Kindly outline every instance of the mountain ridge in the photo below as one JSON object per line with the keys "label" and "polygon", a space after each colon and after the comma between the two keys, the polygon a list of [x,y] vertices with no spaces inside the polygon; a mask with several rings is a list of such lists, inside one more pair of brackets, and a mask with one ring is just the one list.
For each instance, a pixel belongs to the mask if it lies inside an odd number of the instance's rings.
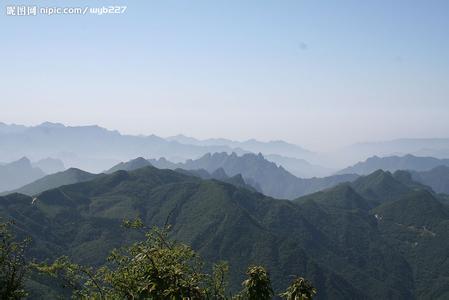
{"label": "mountain ridge", "polygon": [[386,171],[408,170],[417,171],[426,171],[441,165],[449,166],[449,159],[440,159],[432,157],[421,157],[409,154],[402,156],[392,156],[382,157],[374,156],[370,157],[364,161],[343,169],[335,174],[342,174],[353,173],[361,175],[369,174],[379,169],[382,169]]}
{"label": "mountain ridge", "polygon": [[13,193],[19,193],[24,194],[30,196],[38,194],[47,190],[56,188],[65,185],[73,184],[81,182],[88,181],[98,176],[100,176],[103,174],[93,174],[79,169],[73,168],[66,169],[68,170],[48,175],[38,179],[17,189],[0,193],[0,195],[5,195]]}
{"label": "mountain ridge", "polygon": [[188,160],[184,163],[173,163],[163,158],[157,160],[153,159],[148,160],[151,164],[159,168],[166,168],[171,169],[180,168],[189,170],[192,169],[204,169],[210,173],[219,168],[223,168],[225,172],[231,176],[241,174],[247,183],[260,190],[265,194],[276,198],[293,199],[300,196],[333,186],[342,182],[354,180],[357,176],[352,174],[337,175],[321,178],[309,178],[305,179],[296,177],[282,167],[265,159],[261,153],[257,154],[258,155],[249,153],[239,156],[235,153],[229,154],[223,152],[221,153],[208,153],[196,160]]}
{"label": "mountain ridge", "polygon": [[[441,210],[432,195],[426,191],[408,194],[409,190],[400,197],[384,203],[372,210],[369,204],[350,184],[345,184],[291,201],[275,199],[215,180],[204,180],[169,170],[163,170],[149,166],[132,171],[119,171],[85,182],[63,186],[39,194],[34,201],[29,197],[17,194],[0,197],[0,215],[13,217],[22,234],[30,234],[35,242],[31,252],[39,258],[50,258],[65,254],[75,258],[79,263],[99,265],[103,262],[109,250],[135,238],[120,227],[121,219],[140,216],[147,225],[163,225],[166,221],[173,225],[172,236],[191,245],[208,261],[226,260],[230,263],[231,289],[238,289],[246,266],[251,263],[264,264],[270,272],[276,290],[284,288],[290,281],[289,274],[300,274],[310,279],[318,289],[317,299],[349,299],[354,298],[411,299],[428,295],[442,295],[449,290],[448,268],[439,268],[436,272],[441,280],[432,282],[428,275],[437,263],[430,253],[417,258],[414,251],[436,251],[441,254],[449,249],[447,234],[437,241],[426,230],[442,235],[448,222],[444,213],[435,218],[433,214]],[[434,208],[427,214],[421,214],[421,220],[407,224],[415,227],[408,229],[395,225],[396,221],[405,222],[401,213],[410,201],[419,201],[420,197]],[[389,205],[391,217],[386,216],[381,205]],[[421,248],[407,246],[409,242],[415,243],[417,238]],[[423,266],[428,271],[421,273],[415,271]],[[402,251],[395,251],[396,244]],[[419,213],[419,209],[408,213]],[[368,178],[366,182],[375,182]]]}
{"label": "mountain ridge", "polygon": [[[3,125],[0,129],[0,135],[5,146],[0,151],[0,161],[7,161],[13,159],[12,152],[16,156],[29,156],[34,158],[51,157],[63,160],[66,166],[80,168],[92,172],[100,172],[108,168],[111,164],[141,156],[156,157],[165,156],[174,161],[183,161],[190,158],[197,158],[209,152],[235,152],[242,154],[254,150],[282,151],[285,147],[287,152],[299,156],[308,151],[299,146],[281,141],[263,142],[255,140],[250,140],[243,142],[235,142],[223,139],[230,142],[223,146],[222,143],[206,145],[192,144],[184,144],[172,139],[167,139],[154,135],[130,135],[122,134],[116,130],[109,130],[98,125],[78,126],[69,126],[59,123],[45,122],[37,126]],[[242,144],[251,150],[241,149]]]}

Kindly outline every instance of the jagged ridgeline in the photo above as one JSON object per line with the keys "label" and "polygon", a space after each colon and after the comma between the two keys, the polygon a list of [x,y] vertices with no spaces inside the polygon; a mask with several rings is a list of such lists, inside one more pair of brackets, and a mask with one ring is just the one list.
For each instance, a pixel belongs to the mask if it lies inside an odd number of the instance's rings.
{"label": "jagged ridgeline", "polygon": [[[400,172],[394,174],[378,171],[349,184],[344,184],[291,201],[274,199],[242,186],[170,170],[162,170],[149,166],[133,171],[118,171],[108,175],[102,175],[87,181],[51,189],[31,197],[16,193],[0,197],[0,216],[15,220],[15,230],[19,238],[30,236],[33,240],[27,255],[38,260],[52,260],[62,255],[67,255],[78,263],[100,267],[112,249],[142,238],[139,234],[130,232],[121,226],[123,219],[140,217],[146,225],[163,225],[167,222],[172,225],[171,237],[191,245],[207,262],[228,261],[230,270],[230,288],[234,291],[239,290],[248,265],[256,264],[265,266],[269,270],[275,292],[285,290],[294,275],[300,275],[309,279],[318,290],[317,299],[408,299],[421,298],[444,299],[449,296],[449,267],[445,258],[449,252],[449,209],[440,201],[440,196]],[[47,281],[34,276],[27,286],[34,296],[53,295],[53,286]]]}
{"label": "jagged ridgeline", "polygon": [[269,161],[260,153],[256,155],[248,153],[240,156],[235,153],[229,154],[223,152],[221,153],[209,153],[195,160],[188,160],[184,163],[179,163],[175,164],[163,158],[158,160],[152,159],[148,161],[154,166],[160,168],[174,169],[179,168],[190,170],[203,169],[211,173],[221,168],[230,176],[241,174],[247,183],[257,190],[272,197],[284,199],[292,199],[324,189],[334,186],[338,183],[355,180],[358,176],[354,174],[342,174],[319,178],[300,178],[295,176],[282,167],[277,165],[273,162]]}

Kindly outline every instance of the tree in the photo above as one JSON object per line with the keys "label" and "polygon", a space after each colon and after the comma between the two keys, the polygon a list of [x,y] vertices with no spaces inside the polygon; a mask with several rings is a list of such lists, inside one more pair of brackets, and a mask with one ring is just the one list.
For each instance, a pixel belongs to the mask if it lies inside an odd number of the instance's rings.
{"label": "tree", "polygon": [[[106,265],[98,269],[78,265],[73,263],[66,257],[62,257],[51,264],[40,264],[34,265],[39,271],[63,280],[64,286],[72,289],[74,298],[117,299],[225,299],[227,265],[223,263],[217,264],[212,275],[203,272],[203,265],[197,254],[188,246],[168,239],[168,226],[162,229],[155,227],[145,234],[145,240],[124,248],[113,250],[108,259]],[[124,222],[128,228],[144,228],[140,220]]]}
{"label": "tree", "polygon": [[312,285],[309,281],[301,277],[296,277],[293,281],[291,285],[289,286],[285,292],[280,294],[280,296],[288,300],[311,300],[316,295],[317,291]]}
{"label": "tree", "polygon": [[259,266],[250,266],[246,273],[249,278],[245,280],[242,284],[244,288],[240,294],[238,295],[238,299],[259,300],[264,300],[271,299],[274,294],[273,290],[272,290],[270,278],[268,272],[263,267]]}
{"label": "tree", "polygon": [[229,267],[226,262],[219,262],[213,266],[213,273],[208,284],[208,288],[206,291],[207,299],[215,299],[219,300],[228,299],[226,295],[227,282],[227,278]]}
{"label": "tree", "polygon": [[[247,271],[248,279],[242,282],[243,290],[234,297],[226,294],[228,266],[224,261],[214,265],[212,274],[204,273],[204,266],[198,254],[188,246],[168,238],[169,225],[162,228],[154,227],[150,230],[138,219],[133,221],[125,221],[125,226],[145,231],[145,239],[129,246],[113,250],[104,266],[96,269],[71,262],[67,257],[62,257],[50,264],[42,263],[33,265],[38,271],[49,275],[62,281],[64,287],[72,289],[73,298],[90,299],[152,299],[187,300],[202,299],[223,300],[227,299],[242,300],[268,300],[274,296],[268,272],[262,266],[250,266]],[[295,300],[312,298],[298,298],[297,295],[315,295],[303,293],[304,281],[302,281],[296,280],[282,296]],[[316,293],[315,289],[310,285],[312,292]]]}
{"label": "tree", "polygon": [[29,240],[19,241],[20,242],[15,241],[15,238],[10,229],[12,222],[0,222],[0,299],[19,299],[27,295],[24,289],[24,277],[29,268],[24,255],[24,252],[29,243]]}

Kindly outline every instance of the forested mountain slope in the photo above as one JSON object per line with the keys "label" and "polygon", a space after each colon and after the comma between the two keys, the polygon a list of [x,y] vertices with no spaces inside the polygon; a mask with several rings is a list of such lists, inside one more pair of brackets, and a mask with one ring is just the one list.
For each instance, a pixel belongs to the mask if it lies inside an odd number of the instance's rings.
{"label": "forested mountain slope", "polygon": [[[227,260],[230,264],[231,289],[238,289],[246,267],[251,264],[263,264],[270,271],[275,289],[280,290],[287,286],[293,273],[308,277],[319,290],[317,299],[347,299],[356,298],[383,299],[444,298],[449,290],[449,268],[445,267],[445,253],[449,253],[447,206],[436,200],[430,192],[408,188],[401,191],[404,185],[387,174],[383,180],[391,181],[386,186],[397,185],[391,189],[398,192],[397,196],[390,193],[367,199],[348,183],[292,201],[274,199],[252,191],[215,180],[206,180],[172,171],[146,167],[130,172],[120,171],[91,180],[46,191],[33,198],[18,194],[0,197],[0,215],[16,221],[16,230],[23,236],[32,236],[33,242],[29,255],[38,259],[50,259],[65,253],[80,263],[98,265],[102,263],[110,250],[140,237],[123,229],[120,225],[124,218],[141,217],[147,225],[162,225],[167,222],[173,225],[172,236],[191,245],[208,261]],[[363,192],[370,181],[373,186],[370,190],[376,190],[379,181],[366,177]]]}

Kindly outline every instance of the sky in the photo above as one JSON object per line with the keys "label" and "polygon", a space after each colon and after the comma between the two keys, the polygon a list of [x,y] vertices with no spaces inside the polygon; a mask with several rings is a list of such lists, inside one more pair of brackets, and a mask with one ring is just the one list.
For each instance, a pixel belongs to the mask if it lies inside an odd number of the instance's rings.
{"label": "sky", "polygon": [[[449,137],[449,1],[376,0],[358,1],[332,0],[290,1],[227,1],[16,1],[2,0],[0,17],[0,122],[33,125],[48,121],[74,125],[96,124],[128,134],[154,134],[162,136],[182,134],[199,138],[221,137],[235,139],[286,140],[313,150],[323,151],[357,142],[388,140],[397,138]],[[123,14],[105,15],[67,15],[7,16],[5,7],[17,4],[44,7],[75,7],[128,6]]]}

